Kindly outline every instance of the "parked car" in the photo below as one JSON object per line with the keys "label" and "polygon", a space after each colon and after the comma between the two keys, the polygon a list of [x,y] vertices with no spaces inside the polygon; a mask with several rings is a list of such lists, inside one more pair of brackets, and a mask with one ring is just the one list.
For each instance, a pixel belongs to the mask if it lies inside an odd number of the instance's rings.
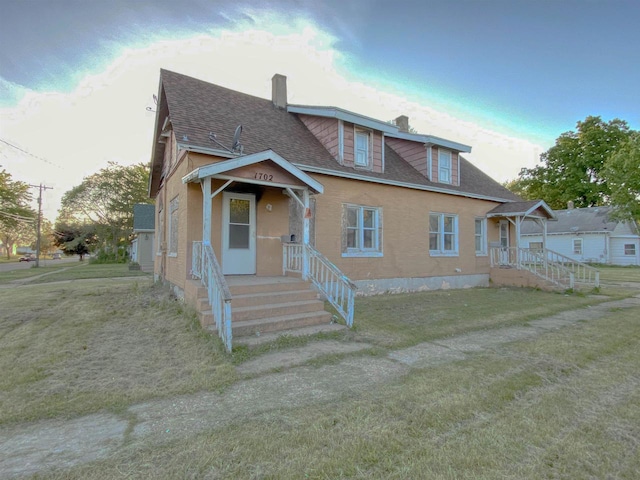
{"label": "parked car", "polygon": [[52,255],[52,259],[55,260],[60,260],[62,258],[60,253],[55,253]]}
{"label": "parked car", "polygon": [[19,262],[20,262],[27,261],[25,262],[35,261],[36,259],[34,255],[32,254],[25,254],[25,255],[19,258]]}

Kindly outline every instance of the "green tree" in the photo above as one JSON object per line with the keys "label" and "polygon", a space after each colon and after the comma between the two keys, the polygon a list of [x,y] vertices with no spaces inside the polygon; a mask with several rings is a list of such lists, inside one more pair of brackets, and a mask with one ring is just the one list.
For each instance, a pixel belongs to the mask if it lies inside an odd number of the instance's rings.
{"label": "green tree", "polygon": [[13,181],[11,175],[3,169],[0,173],[0,238],[4,246],[7,259],[9,259],[13,245],[18,242],[31,243],[31,236],[35,236],[35,229],[34,224],[37,214],[29,205],[32,198],[28,184],[18,181]]}
{"label": "green tree", "polygon": [[95,225],[95,233],[104,248],[110,248],[117,262],[120,245],[128,243],[133,227],[133,205],[137,203],[148,203],[149,167],[143,163],[130,166],[123,166],[110,162],[107,167],[94,174],[84,178],[81,184],[66,192],[63,197],[58,219],[61,224],[72,225],[79,225],[90,223]]}
{"label": "green tree", "polygon": [[555,145],[541,155],[539,165],[530,169],[526,168],[522,169],[517,179],[508,183],[511,190],[527,199],[543,199],[553,208],[559,209],[566,208],[568,201],[573,201],[576,207],[584,207],[608,204],[611,192],[607,181],[602,171],[606,161],[613,154],[629,139],[633,132],[625,121],[617,119],[606,122],[596,116],[589,116],[583,121],[577,122],[576,131],[565,132],[556,140]]}
{"label": "green tree", "polygon": [[640,132],[635,132],[628,141],[623,144],[606,162],[603,173],[611,190],[611,204],[615,207],[618,218],[629,220],[634,219],[640,222]]}
{"label": "green tree", "polygon": [[89,253],[92,246],[96,244],[98,240],[95,230],[95,226],[90,224],[86,225],[74,224],[57,223],[53,235],[53,243],[69,255],[76,254],[80,256],[81,262],[85,255]]}

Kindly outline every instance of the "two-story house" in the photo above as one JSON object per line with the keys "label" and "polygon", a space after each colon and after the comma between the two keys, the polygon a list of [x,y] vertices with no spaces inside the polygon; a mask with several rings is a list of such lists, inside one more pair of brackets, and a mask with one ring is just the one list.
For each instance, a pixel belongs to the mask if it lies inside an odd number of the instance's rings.
{"label": "two-story house", "polygon": [[291,270],[303,275],[329,275],[328,271],[316,272],[313,261],[317,252],[331,267],[332,275],[342,275],[361,294],[488,286],[490,275],[489,245],[516,246],[520,222],[528,217],[543,223],[554,214],[543,202],[524,202],[463,158],[472,148],[457,142],[409,131],[407,117],[401,116],[392,124],[335,107],[288,104],[285,76],[274,75],[270,101],[162,69],[160,77],[149,194],[156,200],[156,277],[171,284],[188,299],[198,297],[191,284],[194,277],[203,278],[202,245],[210,249],[222,276],[228,280],[250,275],[252,279],[281,276]]}

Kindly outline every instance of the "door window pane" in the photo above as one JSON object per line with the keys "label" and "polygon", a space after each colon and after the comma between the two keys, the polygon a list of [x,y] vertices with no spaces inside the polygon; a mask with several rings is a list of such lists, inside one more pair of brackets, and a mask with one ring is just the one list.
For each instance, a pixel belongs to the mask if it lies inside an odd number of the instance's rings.
{"label": "door window pane", "polygon": [[231,199],[229,207],[230,209],[230,223],[235,224],[250,224],[250,201],[242,199]]}
{"label": "door window pane", "polygon": [[229,224],[229,248],[238,249],[249,249],[249,239],[250,229],[249,225],[239,225]]}

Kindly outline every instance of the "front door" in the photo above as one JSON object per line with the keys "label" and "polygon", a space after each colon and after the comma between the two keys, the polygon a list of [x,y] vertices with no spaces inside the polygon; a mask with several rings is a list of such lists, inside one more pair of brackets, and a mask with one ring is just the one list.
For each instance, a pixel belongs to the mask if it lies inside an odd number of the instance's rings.
{"label": "front door", "polygon": [[222,227],[222,266],[223,274],[256,274],[256,224],[255,195],[223,192]]}
{"label": "front door", "polygon": [[510,265],[510,256],[509,247],[510,243],[509,238],[509,222],[506,220],[502,220],[499,222],[500,232],[500,265]]}

